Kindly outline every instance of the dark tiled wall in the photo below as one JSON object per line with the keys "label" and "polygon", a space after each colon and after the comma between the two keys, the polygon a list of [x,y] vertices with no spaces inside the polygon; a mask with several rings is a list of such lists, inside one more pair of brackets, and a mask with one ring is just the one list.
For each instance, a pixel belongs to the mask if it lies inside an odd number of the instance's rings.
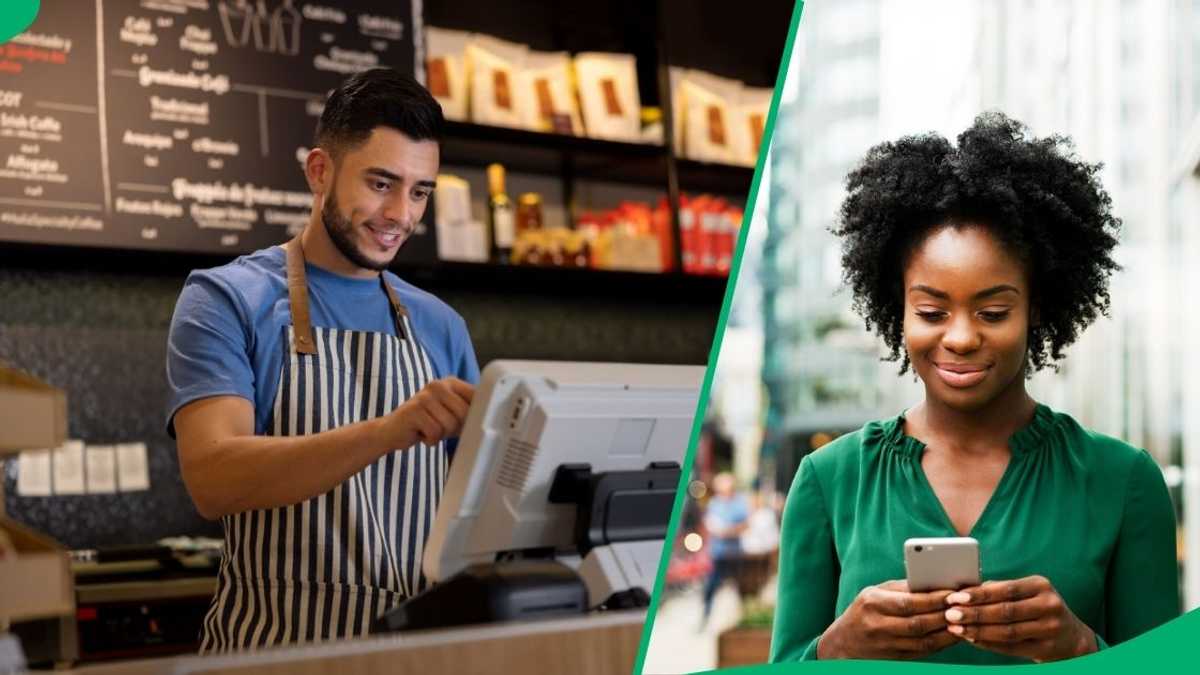
{"label": "dark tiled wall", "polygon": [[[178,534],[220,534],[219,524],[204,521],[195,512],[180,479],[174,445],[163,429],[165,339],[174,304],[188,267],[159,263],[152,272],[135,272],[150,254],[114,256],[102,251],[61,259],[43,252],[28,259],[11,251],[0,255],[0,358],[68,391],[69,435],[92,444],[145,441],[149,449],[151,491],[119,495],[17,498],[15,458],[6,464],[6,504],[9,515],[48,533],[73,549],[149,541]],[[652,299],[581,299],[497,290],[443,290],[424,284],[456,308],[467,319],[481,364],[499,357],[701,364],[707,361],[720,304],[665,304]]]}

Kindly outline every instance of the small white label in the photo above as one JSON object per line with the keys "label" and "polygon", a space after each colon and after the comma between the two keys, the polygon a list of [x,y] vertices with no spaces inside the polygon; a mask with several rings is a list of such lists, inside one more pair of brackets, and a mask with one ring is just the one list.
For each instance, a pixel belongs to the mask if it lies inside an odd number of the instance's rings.
{"label": "small white label", "polygon": [[20,497],[52,496],[51,471],[51,452],[45,449],[24,451],[19,454],[18,462],[17,493]]}
{"label": "small white label", "polygon": [[495,247],[507,249],[512,248],[515,236],[514,219],[514,215],[511,207],[493,207],[493,214]]}
{"label": "small white label", "polygon": [[117,491],[115,447],[111,446],[86,446],[86,460],[87,470],[86,474],[87,492],[91,494],[111,494]]}
{"label": "small white label", "polygon": [[84,455],[84,442],[77,440],[69,440],[53,452],[53,481],[54,493],[58,495],[77,494],[85,494]]}
{"label": "small white label", "polygon": [[125,492],[148,490],[150,486],[147,457],[147,446],[143,443],[130,443],[116,445],[117,461],[117,475],[119,491]]}

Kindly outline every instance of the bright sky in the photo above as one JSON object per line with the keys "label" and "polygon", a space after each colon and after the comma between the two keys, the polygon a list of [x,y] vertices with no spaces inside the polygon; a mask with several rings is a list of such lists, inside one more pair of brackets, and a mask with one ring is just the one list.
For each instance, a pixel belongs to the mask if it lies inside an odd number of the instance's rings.
{"label": "bright sky", "polygon": [[[981,0],[880,0],[881,48],[880,90],[881,94],[881,137],[892,138],[900,135],[934,130],[952,137],[967,126],[978,111],[977,83],[966,75],[973,62]],[[799,41],[793,52],[781,99],[784,104],[796,100],[798,79],[794,74],[806,65],[803,43]],[[816,2],[808,2],[805,7],[799,31],[818,23],[812,16],[829,9]]]}
{"label": "bright sky", "polygon": [[978,0],[927,0],[917,3],[906,0],[881,0],[881,138],[894,138],[905,134],[936,131],[951,138],[967,126],[978,111],[978,83],[965,75],[972,67],[977,36],[979,4]]}

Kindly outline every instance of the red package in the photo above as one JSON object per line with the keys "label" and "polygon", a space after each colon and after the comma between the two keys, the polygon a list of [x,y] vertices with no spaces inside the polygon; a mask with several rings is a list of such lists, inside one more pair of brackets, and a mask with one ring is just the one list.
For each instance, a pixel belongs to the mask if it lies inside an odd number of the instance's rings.
{"label": "red package", "polygon": [[696,273],[697,269],[698,234],[697,215],[693,208],[693,202],[685,195],[680,195],[679,219],[681,246],[682,267],[685,273]]}
{"label": "red package", "polygon": [[699,212],[699,235],[697,241],[697,261],[696,274],[713,274],[716,268],[717,249],[721,226],[721,212],[718,201],[706,196],[697,201],[703,204]]}
{"label": "red package", "polygon": [[661,268],[663,272],[671,272],[674,268],[673,241],[669,208],[665,196],[659,202],[652,216],[653,230],[659,241]]}

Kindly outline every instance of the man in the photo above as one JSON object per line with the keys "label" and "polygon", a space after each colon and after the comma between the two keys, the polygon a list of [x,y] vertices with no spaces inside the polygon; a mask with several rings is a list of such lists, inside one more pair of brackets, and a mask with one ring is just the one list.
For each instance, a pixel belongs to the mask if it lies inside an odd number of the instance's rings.
{"label": "man", "polygon": [[422,548],[430,529],[449,463],[448,453],[465,417],[480,373],[463,319],[448,306],[385,270],[421,218],[436,184],[442,114],[438,103],[413,78],[384,68],[354,75],[331,94],[317,127],[315,148],[306,156],[305,175],[314,198],[309,223],[296,239],[190,275],[178,300],[169,335],[167,373],[171,391],[167,431],[176,437],[183,479],[201,515],[222,520],[226,543],[216,595],[203,625],[202,653],[366,634],[371,619],[427,586],[421,572]]}
{"label": "man", "polygon": [[713,567],[703,589],[703,610],[700,629],[707,624],[716,592],[725,580],[734,576],[741,556],[740,538],[746,530],[750,512],[746,498],[736,492],[736,479],[730,472],[720,472],[713,479],[713,495],[706,506],[704,521],[708,533]]}

